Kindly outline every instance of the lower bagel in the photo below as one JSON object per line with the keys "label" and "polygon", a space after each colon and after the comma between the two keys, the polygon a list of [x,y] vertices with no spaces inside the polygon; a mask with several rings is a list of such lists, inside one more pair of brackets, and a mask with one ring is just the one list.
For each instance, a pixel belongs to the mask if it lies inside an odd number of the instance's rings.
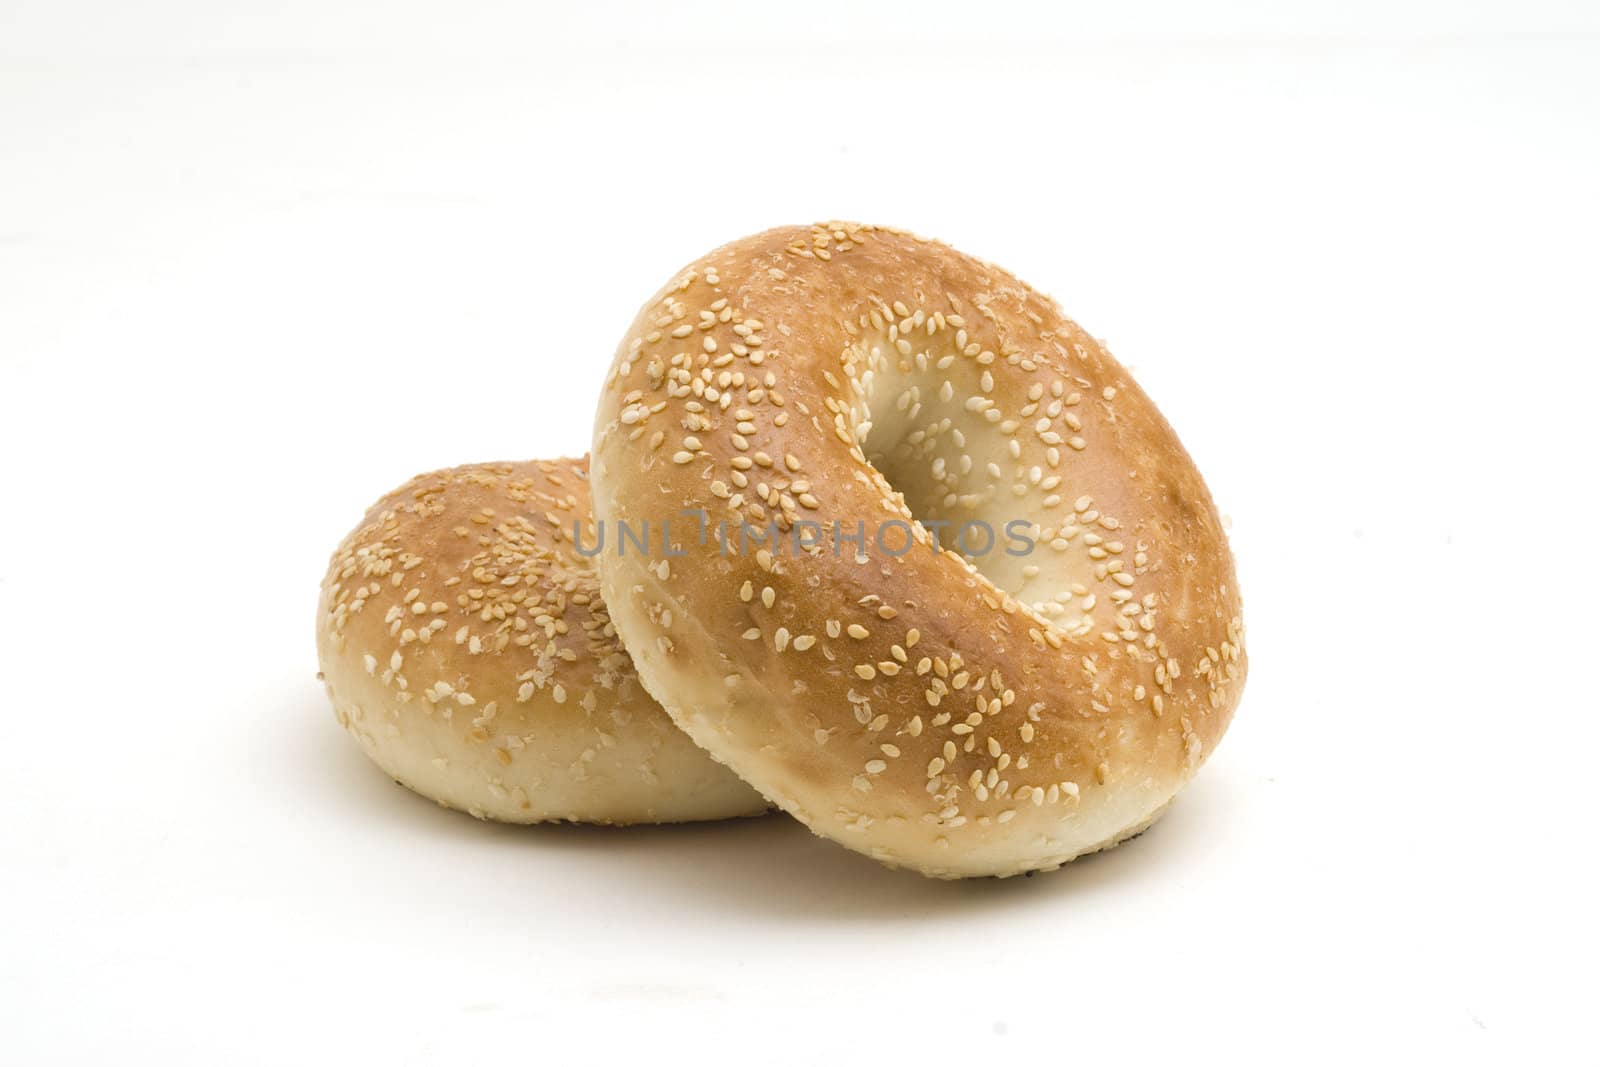
{"label": "lower bagel", "polygon": [[1122,366],[1049,300],[999,268],[925,239],[870,226],[834,223],[769,231],[721,247],[685,268],[646,305],[619,347],[598,406],[593,449],[595,515],[612,542],[598,558],[606,601],[643,681],[686,733],[814,831],[882,861],[942,877],[1006,875],[1050,867],[1118,842],[1152,822],[1218,743],[1240,698],[1246,671],[1240,599],[1223,527],[1202,478],[1165,419]]}
{"label": "lower bagel", "polygon": [[421,475],[381,498],[335,551],[321,588],[316,640],[322,677],[339,722],[386,773],[423,796],[482,818],[519,823],[559,820],[613,824],[680,822],[757,814],[768,807],[760,795],[694,745],[643,689],[607,615],[592,562],[575,550],[574,533],[592,525],[586,460],[475,464]]}

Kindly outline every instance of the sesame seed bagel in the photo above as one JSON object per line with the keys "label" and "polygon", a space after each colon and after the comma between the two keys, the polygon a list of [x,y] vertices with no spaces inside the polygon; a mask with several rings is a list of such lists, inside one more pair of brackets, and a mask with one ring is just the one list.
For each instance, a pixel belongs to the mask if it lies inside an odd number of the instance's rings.
{"label": "sesame seed bagel", "polygon": [[574,523],[592,527],[586,460],[471,464],[418,476],[380,499],[336,550],[321,588],[316,631],[321,672],[338,721],[386,773],[427,798],[482,818],[521,823],[555,820],[615,824],[675,822],[754,814],[766,810],[765,800],[685,738],[640,684],[601,601],[593,562],[573,549]]}
{"label": "sesame seed bagel", "polygon": [[646,305],[619,347],[597,411],[592,472],[599,529],[611,538],[598,556],[605,602],[646,686],[695,741],[816,832],[887,863],[942,877],[1005,875],[1052,867],[1135,834],[1160,814],[1221,738],[1239,698],[1246,670],[1239,594],[1223,529],[1202,478],[1164,418],[1122,367],[1052,302],[1000,269],[929,240],[870,226],[838,223],[768,231],[724,246],[689,266]]}

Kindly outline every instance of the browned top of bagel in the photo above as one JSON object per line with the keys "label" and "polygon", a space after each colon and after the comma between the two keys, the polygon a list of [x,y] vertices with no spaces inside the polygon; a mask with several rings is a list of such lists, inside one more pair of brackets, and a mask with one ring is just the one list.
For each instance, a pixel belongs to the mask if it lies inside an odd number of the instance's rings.
{"label": "browned top of bagel", "polygon": [[690,266],[645,307],[620,347],[596,417],[596,514],[612,525],[662,519],[685,507],[750,525],[900,520],[1023,519],[1037,523],[1037,549],[1027,556],[935,554],[917,523],[918,548],[898,556],[826,543],[812,552],[721,552],[696,543],[693,521],[673,528],[681,558],[605,553],[600,563],[613,613],[647,684],[696,740],[818,831],[884,858],[936,873],[1002,873],[1061,862],[1147,823],[1217,743],[1235,708],[1245,673],[1239,596],[1225,534],[1202,478],[1163,416],[1119,363],[1054,304],[1001,269],[932,241],[883,228],[836,223],[769,231],[722,247]]}
{"label": "browned top of bagel", "polygon": [[[409,696],[465,719],[481,719],[483,711],[470,691],[482,675],[506,671],[511,690],[546,691],[570,715],[583,716],[602,693],[631,678],[631,664],[609,621],[592,566],[572,549],[573,522],[592,522],[585,460],[561,460],[471,465],[419,475],[378,500],[336,553],[330,572],[329,617],[332,634],[389,655],[374,658],[374,668]],[[488,721],[467,731],[486,741],[499,732],[496,707]]]}

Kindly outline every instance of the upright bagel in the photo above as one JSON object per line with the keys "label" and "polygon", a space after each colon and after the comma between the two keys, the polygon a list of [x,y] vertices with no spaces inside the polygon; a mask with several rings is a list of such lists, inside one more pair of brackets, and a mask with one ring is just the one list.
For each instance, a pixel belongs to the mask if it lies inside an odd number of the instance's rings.
{"label": "upright bagel", "polygon": [[[596,516],[611,539],[598,558],[606,602],[646,686],[699,744],[816,832],[886,862],[937,876],[1003,875],[1052,866],[1113,844],[1151,823],[1212,750],[1228,724],[1246,676],[1240,601],[1226,538],[1203,480],[1166,421],[1123,368],[1049,300],[1000,269],[936,243],[882,228],[841,223],[769,231],[724,246],[688,267],[644,307],[617,353],[596,414],[593,468]],[[935,552],[929,525],[982,521],[1006,548],[980,552],[975,532],[958,551]],[[743,522],[763,536],[733,540]],[[647,526],[651,550],[635,548]]]}
{"label": "upright bagel", "polygon": [[752,814],[765,810],[763,799],[692,744],[643,690],[609,622],[592,562],[574,549],[573,530],[592,525],[585,460],[475,464],[421,475],[381,498],[337,549],[322,585],[316,632],[321,671],[338,720],[388,774],[422,795],[480,817],[522,823],[556,820],[605,823],[675,822]]}

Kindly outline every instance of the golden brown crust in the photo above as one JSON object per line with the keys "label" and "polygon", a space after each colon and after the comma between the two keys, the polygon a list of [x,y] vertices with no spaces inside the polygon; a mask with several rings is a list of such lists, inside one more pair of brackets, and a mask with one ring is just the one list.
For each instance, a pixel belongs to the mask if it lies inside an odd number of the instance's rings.
{"label": "golden brown crust", "polygon": [[[936,243],[893,231],[838,223],[770,231],[721,247],[688,268],[645,307],[619,349],[598,410],[593,454],[597,517],[614,529],[669,520],[678,558],[609,549],[599,559],[608,604],[645,683],[693,738],[816,831],[880,859],[938,875],[1004,874],[1054,865],[1116,840],[1157,813],[1218,742],[1237,702],[1245,672],[1239,597],[1226,539],[1203,480],[1167,423],[1125,370],[1053,303],[1000,269]],[[924,522],[986,520],[996,535],[1017,518],[1036,541],[1031,554],[933,552]],[[780,552],[697,543],[697,525],[680,508],[760,528],[774,521],[784,538]],[[834,536],[833,521],[868,524],[867,552]],[[909,525],[918,544],[900,556],[900,526],[879,546],[874,535],[885,520]],[[823,523],[822,545],[796,553],[793,531],[815,538],[805,521]]]}
{"label": "golden brown crust", "polygon": [[338,719],[384,769],[418,791],[452,807],[506,821],[661,822],[750,814],[764,809],[762,798],[691,745],[640,685],[602,602],[593,563],[573,548],[574,528],[593,531],[586,460],[477,464],[423,474],[381,498],[335,552],[322,587],[317,633],[321,666]]}

